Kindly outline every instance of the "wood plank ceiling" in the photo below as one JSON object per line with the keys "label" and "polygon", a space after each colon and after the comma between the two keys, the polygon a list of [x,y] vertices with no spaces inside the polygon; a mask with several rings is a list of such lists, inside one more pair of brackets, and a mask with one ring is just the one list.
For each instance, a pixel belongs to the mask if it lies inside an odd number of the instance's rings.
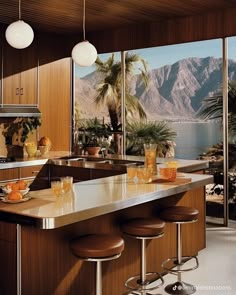
{"label": "wood plank ceiling", "polygon": [[[103,30],[156,21],[190,15],[202,14],[211,11],[216,11],[229,8],[236,6],[236,0],[144,0],[86,0],[86,32],[93,32],[99,30]],[[22,12],[22,19],[30,24],[36,30],[70,34],[82,32],[82,22],[83,0],[21,0]],[[18,19],[18,0],[0,0],[0,23],[8,24]]]}

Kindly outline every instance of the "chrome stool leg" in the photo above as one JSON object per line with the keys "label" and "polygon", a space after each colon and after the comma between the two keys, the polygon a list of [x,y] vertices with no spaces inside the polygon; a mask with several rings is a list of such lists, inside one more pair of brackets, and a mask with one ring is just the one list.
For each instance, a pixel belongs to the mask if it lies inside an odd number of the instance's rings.
{"label": "chrome stool leg", "polygon": [[[175,224],[177,224],[177,259],[176,261],[176,257],[170,258],[166,260],[162,263],[162,267],[170,273],[177,275],[177,282],[170,284],[165,287],[165,291],[169,294],[175,295],[188,295],[192,294],[196,292],[196,287],[191,284],[186,283],[182,281],[182,272],[184,272],[196,269],[199,265],[198,258],[195,256],[182,256],[182,232],[181,221]],[[184,263],[191,259],[195,259],[196,263],[194,267],[186,269],[181,269],[184,264]],[[176,270],[165,267],[165,264],[170,261],[173,261],[176,265]]]}
{"label": "chrome stool leg", "polygon": [[[140,261],[140,274],[129,278],[125,283],[125,285],[130,291],[124,294],[144,295],[148,295],[147,291],[151,291],[156,289],[162,286],[164,283],[163,277],[157,272],[146,272],[146,240],[155,238],[157,237],[150,237],[146,238],[140,237],[136,237],[136,239],[140,239],[141,240],[140,249],[141,254]],[[159,284],[152,287],[148,286],[152,283],[159,280],[161,280]],[[162,236],[164,235],[160,235],[160,237]]]}
{"label": "chrome stool leg", "polygon": [[96,295],[102,295],[102,263],[101,261],[97,261],[96,264]]}

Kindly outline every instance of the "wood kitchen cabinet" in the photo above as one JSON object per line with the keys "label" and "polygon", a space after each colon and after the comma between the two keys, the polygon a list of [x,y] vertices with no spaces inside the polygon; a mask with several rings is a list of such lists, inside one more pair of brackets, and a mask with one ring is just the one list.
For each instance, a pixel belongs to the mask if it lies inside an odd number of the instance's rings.
{"label": "wood kitchen cabinet", "polygon": [[24,167],[5,169],[0,169],[0,182],[4,182],[15,181],[19,179],[30,178],[35,178],[40,171],[42,169],[43,165],[35,165],[33,166]]}
{"label": "wood kitchen cabinet", "polygon": [[2,88],[3,86],[2,93],[3,95],[2,100],[3,104],[8,105],[38,105],[38,58],[36,42],[34,41],[29,47],[22,50],[12,48],[5,40],[3,47],[3,55],[2,65],[3,71]]}
{"label": "wood kitchen cabinet", "polygon": [[44,165],[34,165],[36,166],[23,167],[19,168],[19,178],[32,178],[36,177],[38,173],[39,173],[43,166]]}
{"label": "wood kitchen cabinet", "polygon": [[19,177],[19,172],[18,168],[13,168],[9,169],[1,169],[0,172],[0,180],[1,182],[13,180],[17,180]]}

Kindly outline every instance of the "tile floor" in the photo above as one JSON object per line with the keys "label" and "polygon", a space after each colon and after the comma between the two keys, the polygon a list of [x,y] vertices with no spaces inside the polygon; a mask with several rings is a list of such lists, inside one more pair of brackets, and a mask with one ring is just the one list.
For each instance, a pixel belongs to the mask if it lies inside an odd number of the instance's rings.
{"label": "tile floor", "polygon": [[[229,224],[227,228],[216,225],[208,225],[206,234],[207,236],[207,247],[199,253],[199,268],[193,271],[183,274],[183,279],[184,281],[195,285],[197,291],[193,294],[200,295],[236,295],[236,222]],[[175,282],[176,276],[170,274],[165,276],[165,285],[171,283]],[[153,294],[167,295],[163,288],[161,288]]]}

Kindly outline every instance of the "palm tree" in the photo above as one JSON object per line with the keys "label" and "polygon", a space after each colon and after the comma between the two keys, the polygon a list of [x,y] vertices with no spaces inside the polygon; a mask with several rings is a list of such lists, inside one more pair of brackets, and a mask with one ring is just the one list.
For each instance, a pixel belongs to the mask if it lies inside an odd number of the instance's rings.
{"label": "palm tree", "polygon": [[[115,57],[113,53],[104,63],[98,56],[96,62],[96,70],[104,75],[104,79],[97,87],[97,91],[98,93],[95,99],[95,103],[99,106],[100,105],[105,105],[107,106],[110,119],[111,128],[113,132],[121,131],[121,98],[122,80],[121,65],[121,61],[115,61]],[[131,116],[136,116],[138,115],[140,119],[146,119],[146,114],[142,106],[139,102],[138,98],[130,93],[129,88],[130,83],[136,66],[141,65],[139,69],[143,82],[146,88],[148,84],[148,80],[147,67],[145,62],[138,54],[127,53],[125,59],[126,88],[126,93],[125,114]],[[117,139],[114,133],[114,140],[118,145],[118,137]]]}
{"label": "palm tree", "polygon": [[176,133],[167,125],[167,123],[162,121],[158,122],[145,122],[138,121],[127,124],[127,148],[126,153],[129,154],[141,155],[144,153],[143,146],[144,143],[157,143],[159,150],[164,151],[166,142],[172,140],[176,137]]}
{"label": "palm tree", "polygon": [[[205,98],[202,103],[202,106],[198,114],[200,118],[213,120],[211,119],[219,119],[223,120],[223,99],[222,90],[219,90],[212,96]],[[231,135],[231,136],[235,136],[236,132],[236,81],[230,81],[228,84],[228,109],[229,131]]]}

